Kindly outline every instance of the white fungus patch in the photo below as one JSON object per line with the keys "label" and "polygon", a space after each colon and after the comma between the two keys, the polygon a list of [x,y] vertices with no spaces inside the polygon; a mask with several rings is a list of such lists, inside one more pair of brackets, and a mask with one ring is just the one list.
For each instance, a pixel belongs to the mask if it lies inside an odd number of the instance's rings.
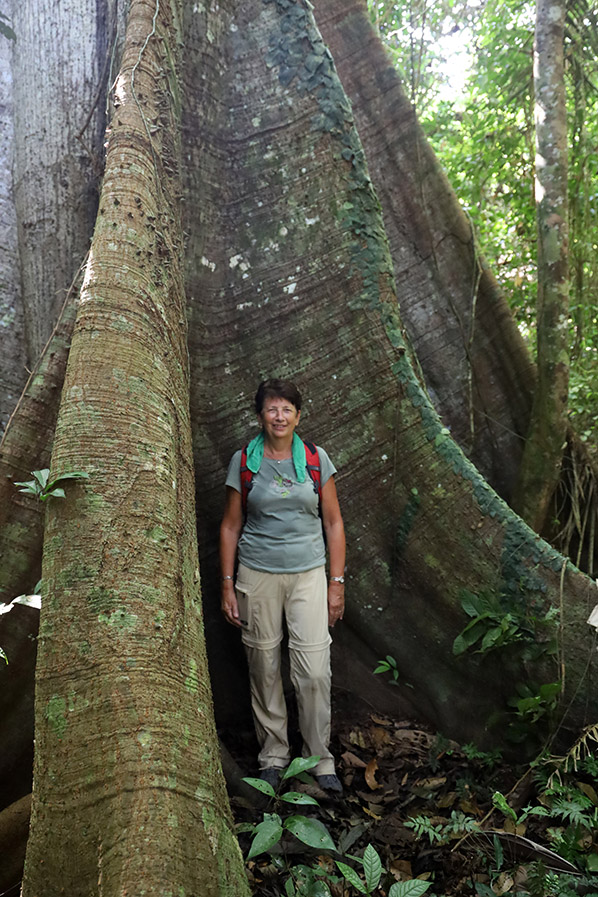
{"label": "white fungus patch", "polygon": [[316,223],[320,220],[319,216],[316,215],[316,216],[312,218],[306,217],[305,219],[305,223],[307,226],[311,226]]}
{"label": "white fungus patch", "polygon": [[216,263],[214,261],[210,261],[207,257],[203,256],[202,256],[201,260],[201,264],[205,267],[208,267],[212,272],[215,271],[216,267]]}
{"label": "white fungus patch", "polygon": [[283,292],[288,293],[286,294],[292,295],[295,291],[297,284],[296,282],[292,282],[283,288]]}

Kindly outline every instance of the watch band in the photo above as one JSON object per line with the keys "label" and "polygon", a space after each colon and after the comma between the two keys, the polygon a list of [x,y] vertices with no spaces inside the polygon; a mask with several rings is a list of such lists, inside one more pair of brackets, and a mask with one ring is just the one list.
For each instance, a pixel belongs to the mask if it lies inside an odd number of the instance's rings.
{"label": "watch band", "polygon": [[330,576],[329,579],[332,582],[337,582],[343,584],[344,584],[345,580],[344,576],[337,577],[335,576]]}

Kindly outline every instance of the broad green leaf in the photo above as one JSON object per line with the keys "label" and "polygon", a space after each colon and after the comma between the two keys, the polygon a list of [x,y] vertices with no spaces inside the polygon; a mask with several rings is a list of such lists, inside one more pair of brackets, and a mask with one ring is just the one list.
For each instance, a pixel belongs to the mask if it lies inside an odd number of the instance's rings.
{"label": "broad green leaf", "polygon": [[498,809],[507,817],[511,818],[515,822],[517,822],[517,816],[514,810],[510,807],[502,793],[496,791],[492,797],[492,804]]}
{"label": "broad green leaf", "polygon": [[239,823],[235,825],[235,829],[237,833],[253,832],[255,828],[255,823]]}
{"label": "broad green leaf", "polygon": [[89,479],[89,474],[85,472],[79,471],[74,471],[72,472],[68,472],[60,475],[50,482],[46,487],[46,491],[51,491],[55,485],[61,482],[69,480],[74,480]]}
{"label": "broad green leaf", "polygon": [[[0,21],[0,34],[4,35],[8,39],[16,42],[16,34],[13,29],[9,26]],[[6,18],[4,15],[2,18]]]}
{"label": "broad green leaf", "polygon": [[427,891],[431,884],[430,882],[418,880],[409,880],[411,881],[399,882],[394,883],[390,888],[388,893],[388,897],[420,897]]}
{"label": "broad green leaf", "polygon": [[320,760],[320,756],[311,756],[307,758],[297,758],[293,759],[288,767],[282,775],[282,779],[285,780],[297,775],[302,772],[303,772],[314,768]]}
{"label": "broad green leaf", "polygon": [[372,673],[376,674],[389,671],[389,666],[385,661],[381,661]]}
{"label": "broad green leaf", "polygon": [[58,488],[54,488],[50,490],[44,495],[41,496],[42,500],[46,499],[50,497],[55,497],[66,498],[65,490],[59,487]]}
{"label": "broad green leaf", "polygon": [[243,780],[244,781],[257,790],[271,797],[275,797],[275,790],[271,784],[263,780],[258,778],[248,777],[244,777]]}
{"label": "broad green leaf", "polygon": [[495,868],[498,870],[502,869],[503,863],[503,850],[502,845],[499,839],[496,834],[493,837],[493,843],[495,863]]}
{"label": "broad green leaf", "polygon": [[22,487],[19,491],[26,493],[37,495],[39,491],[39,485],[36,481],[32,480],[33,481],[15,482],[15,485]]}
{"label": "broad green leaf", "polygon": [[598,854],[589,854],[587,857],[587,868],[589,872],[598,872]]}
{"label": "broad green leaf", "polygon": [[246,859],[250,859],[268,850],[281,839],[283,830],[278,817],[274,815],[266,818],[256,826],[256,831]]}
{"label": "broad green leaf", "polygon": [[487,651],[494,646],[500,641],[503,632],[501,627],[493,627],[487,631],[483,638],[480,650],[482,652]]}
{"label": "broad green leaf", "polygon": [[290,791],[280,795],[280,799],[292,804],[315,805],[319,805],[317,800],[310,795],[298,792]]}
{"label": "broad green leaf", "polygon": [[284,822],[284,827],[291,832],[302,842],[316,849],[329,850],[335,850],[335,845],[326,827],[318,820],[300,816],[294,816],[287,818]]}
{"label": "broad green leaf", "polygon": [[382,872],[382,866],[380,858],[374,847],[369,843],[364,851],[363,864],[367,890],[371,893],[378,886]]}
{"label": "broad green leaf", "polygon": [[288,878],[285,884],[285,891],[286,897],[295,897],[296,893],[292,878]]}
{"label": "broad green leaf", "polygon": [[366,888],[356,872],[349,865],[336,860],[336,864],[344,878],[357,890],[361,893],[366,893]]}
{"label": "broad green leaf", "polygon": [[32,475],[37,481],[43,490],[47,486],[50,470],[46,468],[46,469],[32,471]]}

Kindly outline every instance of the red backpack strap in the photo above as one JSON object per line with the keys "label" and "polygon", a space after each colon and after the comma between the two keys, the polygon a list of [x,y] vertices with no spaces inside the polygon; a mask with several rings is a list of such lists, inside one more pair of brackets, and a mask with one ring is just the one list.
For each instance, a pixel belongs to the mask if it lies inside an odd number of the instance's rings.
{"label": "red backpack strap", "polygon": [[247,466],[247,444],[242,449],[241,453],[240,472],[242,509],[245,517],[247,513],[247,502],[248,494],[252,486],[253,473]]}
{"label": "red backpack strap", "polygon": [[314,485],[314,490],[318,495],[319,501],[321,502],[322,489],[321,480],[321,469],[319,455],[315,444],[308,442],[304,442],[306,457],[306,464],[308,473],[311,478]]}

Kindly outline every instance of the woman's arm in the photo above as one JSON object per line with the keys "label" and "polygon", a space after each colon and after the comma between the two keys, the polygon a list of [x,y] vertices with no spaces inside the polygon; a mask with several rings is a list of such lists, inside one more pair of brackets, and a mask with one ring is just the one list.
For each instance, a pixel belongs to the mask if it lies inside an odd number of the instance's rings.
{"label": "woman's arm", "polygon": [[234,587],[234,575],[237,546],[243,523],[243,517],[241,495],[234,487],[227,486],[225,510],[220,529],[220,555],[221,577],[232,577],[221,581],[221,609],[227,621],[237,627],[241,626],[236,595]]}
{"label": "woman's arm", "polygon": [[[344,528],[333,475],[331,476],[322,489],[321,501],[323,525],[326,534],[330,563],[330,576],[344,576],[345,564],[345,537]],[[337,620],[342,618],[344,610],[344,584],[329,581],[328,588],[328,598],[329,626],[333,627]]]}

